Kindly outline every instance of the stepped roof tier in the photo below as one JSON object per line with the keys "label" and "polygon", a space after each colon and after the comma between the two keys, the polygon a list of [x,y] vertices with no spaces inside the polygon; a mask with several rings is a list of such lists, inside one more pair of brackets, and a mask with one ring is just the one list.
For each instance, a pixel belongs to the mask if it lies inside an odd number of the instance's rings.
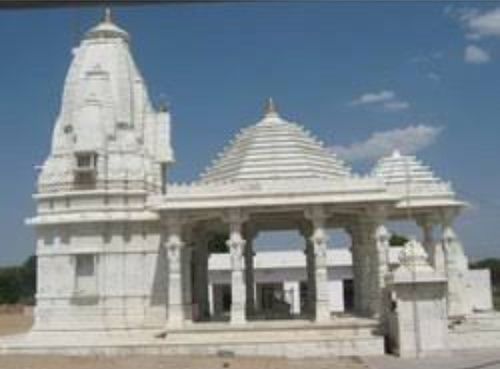
{"label": "stepped roof tier", "polygon": [[450,183],[446,182],[435,176],[431,169],[414,156],[401,154],[397,149],[391,155],[381,158],[376,164],[372,171],[372,175],[383,180],[388,187],[388,191],[397,194],[401,197],[400,207],[413,207],[439,205],[440,206],[461,206],[465,204],[458,202]]}
{"label": "stepped roof tier", "polygon": [[163,209],[190,209],[253,206],[299,206],[317,203],[330,204],[338,209],[343,208],[348,212],[362,211],[373,205],[388,205],[394,217],[405,217],[407,208],[412,208],[415,213],[443,207],[460,207],[465,204],[458,202],[450,185],[435,177],[431,170],[414,157],[394,152],[391,156],[380,159],[370,175],[360,176],[352,173],[336,155],[330,152],[318,141],[297,124],[284,120],[277,111],[271,99],[267,105],[264,117],[254,125],[242,130],[207,171],[201,177],[199,181],[188,184],[169,184],[167,194],[153,205]]}
{"label": "stepped roof tier", "polygon": [[298,124],[286,121],[278,113],[271,98],[268,103],[264,117],[256,124],[242,130],[207,171],[201,177],[201,182],[205,183],[222,182],[276,180],[286,179],[321,178],[327,179],[346,178],[351,173],[338,158],[324,147],[322,143],[308,133]]}

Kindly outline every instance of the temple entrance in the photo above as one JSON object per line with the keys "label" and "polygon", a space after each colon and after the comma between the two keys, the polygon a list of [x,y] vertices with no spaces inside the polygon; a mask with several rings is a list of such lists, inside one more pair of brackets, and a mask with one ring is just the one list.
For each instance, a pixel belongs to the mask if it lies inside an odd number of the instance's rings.
{"label": "temple entrance", "polygon": [[257,305],[256,303],[257,316],[262,319],[286,319],[291,317],[291,304],[287,301],[282,283],[262,283],[256,285]]}
{"label": "temple entrance", "polygon": [[231,304],[231,286],[228,284],[214,284],[212,287],[213,305],[212,309],[213,309],[212,319],[218,321],[225,320],[229,320],[229,315]]}

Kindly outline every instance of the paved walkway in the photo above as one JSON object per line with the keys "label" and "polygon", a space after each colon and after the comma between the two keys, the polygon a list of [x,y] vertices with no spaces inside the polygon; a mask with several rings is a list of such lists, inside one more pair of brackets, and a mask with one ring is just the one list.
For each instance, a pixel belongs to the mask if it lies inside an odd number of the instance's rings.
{"label": "paved walkway", "polygon": [[493,349],[489,350],[478,350],[467,352],[454,352],[446,356],[415,359],[403,359],[392,356],[370,357],[363,358],[364,363],[371,369],[500,369],[500,349]]}

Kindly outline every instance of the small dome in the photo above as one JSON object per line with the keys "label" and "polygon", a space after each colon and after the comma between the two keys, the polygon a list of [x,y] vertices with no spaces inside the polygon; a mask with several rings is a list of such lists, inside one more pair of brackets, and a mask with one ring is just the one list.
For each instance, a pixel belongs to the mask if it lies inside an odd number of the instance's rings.
{"label": "small dome", "polygon": [[349,176],[350,172],[336,156],[328,151],[323,145],[296,123],[289,122],[280,117],[272,100],[269,100],[263,119],[254,125],[242,130],[207,171],[201,177],[201,182],[217,182],[254,180],[265,180],[311,178],[335,178]]}

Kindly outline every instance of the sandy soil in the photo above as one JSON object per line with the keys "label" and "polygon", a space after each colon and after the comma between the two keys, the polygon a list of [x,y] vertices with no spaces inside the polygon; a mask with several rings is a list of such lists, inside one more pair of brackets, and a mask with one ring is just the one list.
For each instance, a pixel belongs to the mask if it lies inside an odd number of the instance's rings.
{"label": "sandy soil", "polygon": [[32,324],[32,317],[27,315],[19,314],[0,314],[0,336],[14,334],[23,332],[28,331]]}
{"label": "sandy soil", "polygon": [[218,368],[241,369],[358,369],[367,367],[360,360],[354,359],[321,360],[317,359],[311,360],[289,360],[274,358],[220,358],[214,357],[140,356],[114,357],[77,357],[47,356],[0,356],[0,368],[5,369],[93,369],[109,369],[113,368],[128,369],[214,369]]}
{"label": "sandy soil", "polygon": [[[0,369],[112,369],[116,368],[125,369],[238,369],[356,369],[367,368],[358,358],[345,358],[333,360],[329,359],[290,360],[278,358],[254,358],[238,357],[234,358],[210,357],[164,356],[132,356],[110,357],[85,357],[50,355],[0,355]],[[32,317],[20,314],[0,314],[0,335],[20,333],[29,329],[32,323]]]}

